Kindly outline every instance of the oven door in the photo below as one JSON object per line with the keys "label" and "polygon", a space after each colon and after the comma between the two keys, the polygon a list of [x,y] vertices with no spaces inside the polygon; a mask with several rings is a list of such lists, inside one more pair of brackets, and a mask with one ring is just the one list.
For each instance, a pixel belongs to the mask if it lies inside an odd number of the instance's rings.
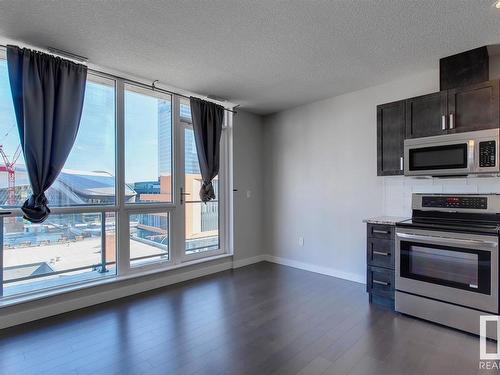
{"label": "oven door", "polygon": [[479,310],[498,314],[498,236],[482,235],[402,228],[398,228],[396,234],[396,289],[400,291],[468,307]]}

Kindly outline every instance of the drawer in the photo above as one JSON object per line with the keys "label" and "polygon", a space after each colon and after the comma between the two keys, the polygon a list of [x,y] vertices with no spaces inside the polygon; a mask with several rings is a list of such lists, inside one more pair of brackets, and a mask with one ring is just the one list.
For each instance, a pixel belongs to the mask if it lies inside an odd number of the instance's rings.
{"label": "drawer", "polygon": [[373,294],[383,297],[394,299],[394,271],[389,269],[377,267],[369,266],[367,273],[367,292]]}
{"label": "drawer", "polygon": [[394,229],[395,227],[391,225],[375,224],[367,224],[367,236],[368,238],[393,239],[394,237]]}
{"label": "drawer", "polygon": [[394,269],[394,253],[395,241],[391,240],[375,238],[367,238],[367,265],[382,267]]}

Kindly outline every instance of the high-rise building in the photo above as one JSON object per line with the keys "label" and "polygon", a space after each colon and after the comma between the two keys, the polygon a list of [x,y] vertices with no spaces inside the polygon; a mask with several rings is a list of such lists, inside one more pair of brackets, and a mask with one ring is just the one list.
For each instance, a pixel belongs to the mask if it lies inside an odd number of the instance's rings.
{"label": "high-rise building", "polygon": [[[172,149],[172,107],[170,101],[158,101],[158,160],[159,176],[171,175]],[[200,174],[199,166],[194,138],[194,134],[192,130],[187,130],[185,133],[185,170],[186,174]],[[187,119],[191,120],[189,105],[181,104],[181,117]]]}
{"label": "high-rise building", "polygon": [[172,160],[172,118],[171,101],[159,100],[158,103],[158,169],[158,176],[170,176],[172,168],[171,164]]}

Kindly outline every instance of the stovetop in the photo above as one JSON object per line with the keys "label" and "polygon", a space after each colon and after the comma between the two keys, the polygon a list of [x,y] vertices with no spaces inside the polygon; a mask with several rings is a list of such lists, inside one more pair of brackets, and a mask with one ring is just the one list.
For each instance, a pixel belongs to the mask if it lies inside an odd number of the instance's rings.
{"label": "stovetop", "polygon": [[494,235],[500,235],[500,196],[496,194],[424,194],[414,193],[412,196],[412,218],[397,223],[396,226],[465,233],[478,233]]}
{"label": "stovetop", "polygon": [[458,220],[439,218],[423,218],[413,217],[413,218],[399,222],[395,225],[398,227],[408,227],[433,230],[467,233],[475,233],[495,235],[500,235],[500,222],[492,221]]}

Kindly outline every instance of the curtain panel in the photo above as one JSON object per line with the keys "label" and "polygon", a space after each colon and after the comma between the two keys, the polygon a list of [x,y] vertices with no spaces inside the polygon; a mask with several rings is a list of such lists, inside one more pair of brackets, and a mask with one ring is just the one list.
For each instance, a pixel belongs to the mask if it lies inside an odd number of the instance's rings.
{"label": "curtain panel", "polygon": [[45,192],[53,183],[61,171],[72,148],[78,132],[83,106],[87,73],[87,67],[81,64],[40,52],[9,45],[7,49],[7,61],[10,84],[21,145],[33,194],[24,202],[22,209],[25,219],[35,223],[43,222],[50,213]]}
{"label": "curtain panel", "polygon": [[190,103],[193,127],[198,159],[202,178],[202,185],[199,193],[201,201],[206,202],[216,198],[212,182],[219,172],[220,150],[220,142],[224,117],[224,108],[217,104],[199,99],[200,98],[190,97]]}

